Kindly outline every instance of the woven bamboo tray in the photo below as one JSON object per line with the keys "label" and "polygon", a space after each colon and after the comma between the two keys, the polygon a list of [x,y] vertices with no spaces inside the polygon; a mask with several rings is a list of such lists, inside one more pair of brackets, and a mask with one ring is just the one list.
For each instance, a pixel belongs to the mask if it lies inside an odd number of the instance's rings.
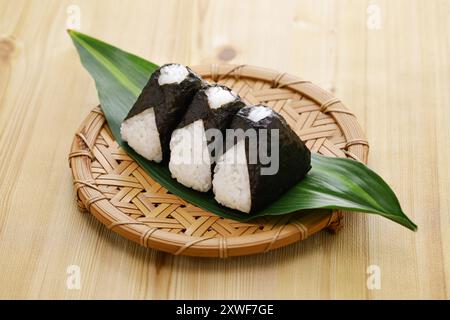
{"label": "woven bamboo tray", "polygon": [[[101,110],[98,106],[91,111],[76,133],[69,156],[70,165],[79,206],[92,214],[108,228],[127,238],[144,246],[154,248],[177,255],[182,255],[224,258],[266,252],[302,240],[323,229],[335,232],[340,229],[343,212],[324,210],[310,210],[278,217],[265,217],[246,223],[223,219],[190,204],[169,192],[150,177],[119,147],[112,136]],[[311,83],[288,74],[249,65],[203,65],[192,68],[209,82],[216,82],[229,86],[249,104],[264,103],[283,115],[290,125],[312,151],[328,156],[347,157],[366,162],[368,154],[368,143],[354,115],[337,99],[330,93]]]}

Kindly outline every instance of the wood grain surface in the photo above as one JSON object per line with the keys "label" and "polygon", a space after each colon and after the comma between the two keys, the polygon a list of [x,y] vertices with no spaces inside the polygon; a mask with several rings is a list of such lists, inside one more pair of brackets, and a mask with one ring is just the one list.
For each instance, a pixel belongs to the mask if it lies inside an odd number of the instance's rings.
{"label": "wood grain surface", "polygon": [[[249,298],[316,298],[385,299],[394,298],[445,299],[450,297],[450,165],[450,1],[376,0],[278,1],[38,1],[0,0],[0,298],[54,298],[58,299],[103,298],[147,299],[186,298],[244,299]],[[302,242],[266,254],[223,260],[176,257],[139,246],[106,229],[90,215],[80,213],[76,206],[67,156],[76,128],[98,100],[93,81],[81,66],[76,52],[66,32],[67,23],[72,23],[78,7],[80,15],[80,30],[159,63],[174,61],[191,65],[214,62],[245,63],[268,67],[309,79],[335,93],[358,117],[371,144],[369,165],[382,175],[397,193],[405,211],[419,226],[419,231],[414,233],[382,218],[357,213],[346,216],[344,229],[336,235],[321,233]],[[382,282],[379,289],[367,287],[368,269],[372,264],[379,267]],[[66,287],[70,265],[80,266],[81,289]]]}

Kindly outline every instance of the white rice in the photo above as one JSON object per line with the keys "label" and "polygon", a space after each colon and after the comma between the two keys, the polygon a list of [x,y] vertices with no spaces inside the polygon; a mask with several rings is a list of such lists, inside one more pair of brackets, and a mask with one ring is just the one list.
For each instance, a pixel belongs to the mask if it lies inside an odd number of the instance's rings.
{"label": "white rice", "polygon": [[130,118],[123,122],[120,129],[122,138],[125,141],[138,153],[147,159],[158,162],[162,162],[162,151],[159,134],[157,129],[154,108],[150,108]]}
{"label": "white rice", "polygon": [[236,101],[236,95],[234,94],[230,91],[223,88],[219,86],[212,86],[206,90],[206,94],[208,98],[208,101],[209,105],[212,109],[216,109],[221,107],[221,106],[234,101],[235,99]]}
{"label": "white rice", "polygon": [[170,64],[160,69],[160,75],[158,79],[159,86],[160,85],[175,83],[180,83],[187,77],[189,73],[186,67],[182,65],[178,64]]}
{"label": "white rice", "polygon": [[172,135],[170,143],[171,155],[169,163],[169,169],[173,177],[179,182],[186,186],[202,192],[208,191],[211,187],[211,161],[208,149],[203,120],[198,120],[185,127],[175,130]]}
{"label": "white rice", "polygon": [[247,213],[249,213],[251,208],[251,203],[250,182],[246,158],[245,145],[244,139],[225,152],[218,160],[214,172],[214,177],[212,183],[216,201],[225,206],[234,209]]}
{"label": "white rice", "polygon": [[255,106],[257,107],[252,107],[252,108],[247,118],[254,122],[257,122],[273,114],[273,112],[271,109],[264,106]]}

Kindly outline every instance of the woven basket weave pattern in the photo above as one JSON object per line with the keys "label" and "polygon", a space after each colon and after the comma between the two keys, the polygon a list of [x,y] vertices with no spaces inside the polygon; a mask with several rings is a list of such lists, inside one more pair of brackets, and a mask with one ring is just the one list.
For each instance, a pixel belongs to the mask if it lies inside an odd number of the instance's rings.
{"label": "woven basket weave pattern", "polygon": [[[244,223],[221,218],[194,206],[169,192],[150,177],[120,148],[113,138],[100,108],[95,108],[87,117],[76,134],[69,157],[79,206],[90,212],[109,228],[130,239],[148,247],[153,247],[174,254],[219,257],[242,255],[268,251],[305,238],[312,234],[325,228],[336,232],[341,225],[342,213],[323,210],[316,210],[276,217],[267,217]],[[249,66],[211,65],[192,68],[208,81],[220,83],[230,87],[249,104],[265,103],[281,114],[311,150],[328,156],[347,157],[366,162],[368,151],[368,145],[354,115],[344,107],[342,103],[330,94],[309,82],[270,70]]]}

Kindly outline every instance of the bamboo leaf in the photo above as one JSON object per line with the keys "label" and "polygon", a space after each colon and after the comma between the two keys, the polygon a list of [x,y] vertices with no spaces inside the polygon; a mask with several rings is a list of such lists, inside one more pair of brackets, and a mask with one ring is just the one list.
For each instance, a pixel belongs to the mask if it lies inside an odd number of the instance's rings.
{"label": "bamboo leaf", "polygon": [[220,216],[242,221],[248,220],[256,216],[273,215],[280,215],[306,209],[338,209],[379,214],[412,230],[416,230],[417,226],[404,214],[394,193],[381,177],[361,163],[349,159],[325,157],[317,154],[312,155],[312,169],[305,178],[270,206],[250,217],[239,212],[222,206],[215,201],[212,193],[202,193],[183,186],[172,178],[167,166],[148,161],[135,152],[120,138],[120,125],[123,120],[152,73],[158,66],[141,58],[96,39],[70,29],[69,33],[78,51],[82,63],[95,80],[102,109],[114,136],[117,141],[135,161],[166,189],[193,204]]}

